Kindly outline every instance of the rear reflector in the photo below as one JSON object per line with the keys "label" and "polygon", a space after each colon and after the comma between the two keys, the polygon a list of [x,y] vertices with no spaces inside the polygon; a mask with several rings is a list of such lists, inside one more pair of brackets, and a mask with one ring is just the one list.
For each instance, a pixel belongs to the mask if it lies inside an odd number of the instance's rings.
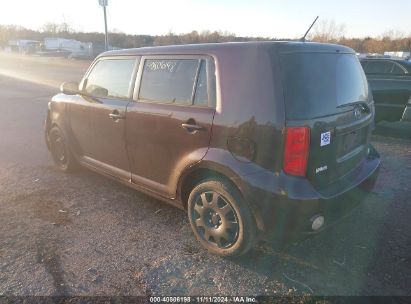
{"label": "rear reflector", "polygon": [[286,139],[284,155],[284,159],[283,168],[284,172],[291,175],[300,176],[304,176],[306,175],[310,138],[310,129],[307,127],[288,127],[286,130]]}
{"label": "rear reflector", "polygon": [[312,223],[311,227],[313,231],[316,231],[323,227],[325,221],[324,216],[320,215],[318,215],[312,219]]}

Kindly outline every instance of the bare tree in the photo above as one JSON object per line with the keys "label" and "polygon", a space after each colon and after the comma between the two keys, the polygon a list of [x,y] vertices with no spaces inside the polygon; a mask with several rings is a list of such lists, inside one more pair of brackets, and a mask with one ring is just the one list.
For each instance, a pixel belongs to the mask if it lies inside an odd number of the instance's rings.
{"label": "bare tree", "polygon": [[53,34],[57,34],[58,32],[59,27],[57,23],[50,22],[46,22],[41,28],[41,32]]}
{"label": "bare tree", "polygon": [[41,32],[46,33],[53,35],[62,33],[66,33],[66,34],[75,32],[75,31],[71,24],[65,20],[64,21],[60,23],[48,22],[43,25],[40,30]]}
{"label": "bare tree", "polygon": [[333,20],[322,19],[313,27],[312,34],[309,35],[309,40],[320,42],[336,42],[344,37],[345,31],[345,24],[338,24]]}

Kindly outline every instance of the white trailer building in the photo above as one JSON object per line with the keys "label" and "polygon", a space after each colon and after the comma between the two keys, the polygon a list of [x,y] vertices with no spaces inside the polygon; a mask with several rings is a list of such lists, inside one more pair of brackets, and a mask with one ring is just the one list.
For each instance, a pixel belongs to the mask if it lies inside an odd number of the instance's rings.
{"label": "white trailer building", "polygon": [[73,39],[55,38],[44,38],[44,48],[48,51],[58,51],[56,50],[68,51],[71,53],[70,57],[74,58],[78,58],[80,57],[85,58],[89,58],[93,57],[93,47],[91,42],[87,43],[81,42]]}

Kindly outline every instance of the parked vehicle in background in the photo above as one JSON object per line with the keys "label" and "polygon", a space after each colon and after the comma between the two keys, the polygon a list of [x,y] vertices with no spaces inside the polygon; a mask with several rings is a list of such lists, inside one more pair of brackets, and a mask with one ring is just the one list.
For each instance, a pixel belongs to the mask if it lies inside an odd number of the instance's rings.
{"label": "parked vehicle in background", "polygon": [[78,41],[73,39],[55,38],[44,38],[44,49],[45,53],[49,52],[49,53],[61,51],[65,51],[68,52],[67,57],[72,58],[84,58],[86,59],[93,58],[93,44],[90,42],[86,43]]}
{"label": "parked vehicle in background", "polygon": [[384,58],[366,58],[360,60],[371,88],[375,104],[375,108],[376,114],[375,119],[377,122],[382,120],[389,121],[396,121],[400,120],[404,112],[406,106],[411,97],[411,61],[402,59]]}
{"label": "parked vehicle in background", "polygon": [[352,208],[373,185],[380,163],[379,155],[370,143],[374,112],[374,105],[363,70],[354,52],[345,46],[298,42],[250,42],[242,43],[203,44],[132,49],[104,53],[96,59],[80,83],[64,83],[61,92],[50,101],[45,127],[46,141],[57,167],[64,171],[71,171],[78,164],[99,172],[187,211],[193,232],[201,244],[213,253],[225,256],[241,255],[248,251],[260,237],[281,239],[302,232],[313,233],[319,231]]}
{"label": "parked vehicle in background", "polygon": [[5,48],[6,51],[11,52],[16,52],[25,55],[32,54],[39,50],[40,45],[40,41],[32,40],[21,39],[19,40],[12,40],[8,41],[8,44]]}

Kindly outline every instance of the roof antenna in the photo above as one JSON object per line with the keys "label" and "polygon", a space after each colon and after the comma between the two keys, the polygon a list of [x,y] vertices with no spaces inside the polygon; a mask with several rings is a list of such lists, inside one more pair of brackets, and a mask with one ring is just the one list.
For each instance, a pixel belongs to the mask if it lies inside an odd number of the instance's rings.
{"label": "roof antenna", "polygon": [[300,38],[301,43],[302,42],[304,42],[307,40],[305,39],[307,35],[316,22],[318,20],[319,16],[317,16],[311,25],[306,32],[302,38]]}

